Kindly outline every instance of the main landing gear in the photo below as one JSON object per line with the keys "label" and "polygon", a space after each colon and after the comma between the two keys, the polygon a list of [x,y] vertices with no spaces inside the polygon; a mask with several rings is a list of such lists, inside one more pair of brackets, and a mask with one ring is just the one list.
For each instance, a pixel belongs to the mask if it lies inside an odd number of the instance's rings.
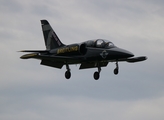
{"label": "main landing gear", "polygon": [[65,77],[66,79],[70,79],[71,75],[70,69],[67,63],[66,66],[67,71],[65,73]]}
{"label": "main landing gear", "polygon": [[95,72],[93,76],[95,80],[98,80],[100,76],[101,68],[102,67],[98,67],[98,71]]}
{"label": "main landing gear", "polygon": [[[65,77],[66,79],[70,79],[71,75],[71,72],[69,71],[71,71],[68,64],[66,64],[66,67],[67,71],[65,73]],[[100,77],[101,67],[98,67],[98,71],[94,72],[93,76],[95,80],[98,80]],[[116,67],[113,72],[114,72],[115,76],[116,75],[119,73],[119,69],[118,62],[116,62]]]}

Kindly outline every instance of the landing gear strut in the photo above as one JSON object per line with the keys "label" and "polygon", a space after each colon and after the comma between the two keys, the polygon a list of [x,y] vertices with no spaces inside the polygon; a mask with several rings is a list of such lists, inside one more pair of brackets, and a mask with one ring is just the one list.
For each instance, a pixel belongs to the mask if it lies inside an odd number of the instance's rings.
{"label": "landing gear strut", "polygon": [[95,72],[93,76],[95,80],[98,80],[100,76],[101,68],[102,67],[98,67],[98,71]]}
{"label": "landing gear strut", "polygon": [[114,73],[116,76],[119,72],[119,69],[118,62],[116,62],[116,68],[114,69]]}
{"label": "landing gear strut", "polygon": [[67,71],[65,73],[65,77],[66,79],[70,79],[71,75],[70,69],[68,64],[66,64],[66,67]]}

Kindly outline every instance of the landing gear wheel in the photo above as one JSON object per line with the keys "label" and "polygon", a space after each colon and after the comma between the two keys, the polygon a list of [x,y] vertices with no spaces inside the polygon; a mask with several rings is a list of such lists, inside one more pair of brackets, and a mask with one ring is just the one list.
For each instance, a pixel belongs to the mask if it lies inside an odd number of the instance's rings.
{"label": "landing gear wheel", "polygon": [[65,73],[65,77],[66,79],[70,79],[71,75],[71,72],[70,71],[66,71]]}
{"label": "landing gear wheel", "polygon": [[94,79],[97,80],[98,80],[100,76],[99,72],[95,72],[94,75]]}
{"label": "landing gear wheel", "polygon": [[114,74],[117,75],[119,71],[118,68],[115,68],[114,70]]}
{"label": "landing gear wheel", "polygon": [[116,68],[114,69],[114,73],[116,76],[119,72],[118,60],[117,62],[116,60]]}

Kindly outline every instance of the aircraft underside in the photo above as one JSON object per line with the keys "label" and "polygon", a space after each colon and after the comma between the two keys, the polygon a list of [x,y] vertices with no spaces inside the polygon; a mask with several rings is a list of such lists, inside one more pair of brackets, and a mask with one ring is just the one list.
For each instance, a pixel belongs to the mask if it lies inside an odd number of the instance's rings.
{"label": "aircraft underside", "polygon": [[[80,70],[83,69],[98,68],[98,69],[93,75],[94,79],[97,80],[99,79],[101,70],[102,67],[106,67],[107,66],[109,62],[107,61],[103,61],[99,62],[101,61],[84,62],[69,63],[65,62],[58,62],[47,60],[42,60],[40,64],[43,65],[44,65],[57,68],[61,69],[63,66],[66,66],[65,78],[68,79],[70,79],[71,75],[71,70],[69,66],[69,65],[74,64],[80,64],[79,70],[80,68]],[[116,68],[114,70],[114,74],[117,75],[119,70],[118,63],[117,61],[116,63]]]}

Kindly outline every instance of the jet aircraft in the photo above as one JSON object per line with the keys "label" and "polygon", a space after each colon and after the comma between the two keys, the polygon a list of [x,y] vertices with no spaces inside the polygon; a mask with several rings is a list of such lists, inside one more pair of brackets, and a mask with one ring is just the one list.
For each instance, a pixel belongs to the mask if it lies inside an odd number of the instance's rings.
{"label": "jet aircraft", "polygon": [[41,60],[41,65],[43,65],[61,69],[65,64],[66,67],[65,78],[68,79],[71,77],[71,70],[69,66],[69,65],[74,64],[80,64],[79,70],[80,69],[98,68],[98,72],[97,70],[93,75],[94,79],[98,80],[100,76],[101,68],[107,66],[109,62],[114,62],[116,63],[116,67],[114,70],[114,74],[117,75],[119,71],[119,67],[118,62],[127,61],[125,62],[133,63],[143,61],[147,59],[147,57],[146,56],[134,57],[134,54],[128,51],[115,46],[111,41],[100,39],[89,40],[84,42],[67,45],[63,44],[58,37],[47,20],[41,20],[41,24],[45,43],[46,49],[47,50],[24,50],[20,52],[28,52],[31,54],[26,54],[20,57],[22,59],[27,59],[32,58]]}

